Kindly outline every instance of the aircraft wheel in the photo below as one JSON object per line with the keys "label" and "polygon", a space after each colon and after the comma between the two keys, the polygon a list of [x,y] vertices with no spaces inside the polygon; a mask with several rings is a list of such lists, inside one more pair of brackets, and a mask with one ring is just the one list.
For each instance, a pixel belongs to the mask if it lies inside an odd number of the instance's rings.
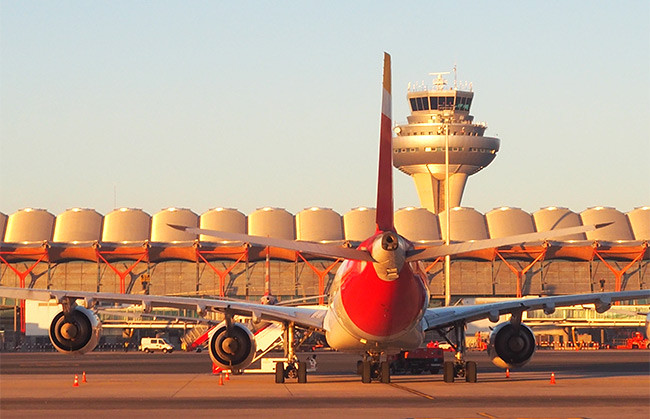
{"label": "aircraft wheel", "polygon": [[477,381],[477,363],[473,361],[468,361],[466,364],[466,381],[472,383],[476,383]]}
{"label": "aircraft wheel", "polygon": [[443,378],[444,382],[450,383],[454,383],[455,371],[455,366],[453,362],[448,361],[443,363]]}
{"label": "aircraft wheel", "polygon": [[306,362],[298,362],[298,367],[297,371],[298,377],[298,383],[306,383],[307,379]]}
{"label": "aircraft wheel", "polygon": [[276,362],[275,377],[275,382],[278,383],[284,383],[285,379],[284,372],[284,363],[282,362]]}
{"label": "aircraft wheel", "polygon": [[390,383],[390,362],[386,361],[382,362],[381,361],[380,372],[381,382],[384,383]]}
{"label": "aircraft wheel", "polygon": [[361,373],[362,379],[362,383],[370,383],[371,381],[371,363],[368,361],[362,361],[362,375]]}

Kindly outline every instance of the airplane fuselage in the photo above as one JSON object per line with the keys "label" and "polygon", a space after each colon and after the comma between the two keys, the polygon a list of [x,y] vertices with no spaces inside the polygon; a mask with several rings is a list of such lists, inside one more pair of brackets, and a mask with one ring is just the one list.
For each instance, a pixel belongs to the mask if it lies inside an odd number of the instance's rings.
{"label": "airplane fuselage", "polygon": [[[325,320],[326,336],[329,345],[334,349],[346,351],[383,351],[391,349],[416,348],[423,342],[424,336],[421,322],[429,301],[429,293],[426,283],[426,275],[420,262],[400,262],[400,255],[413,245],[395,233],[378,232],[359,246],[359,249],[367,249],[380,260],[376,263],[351,260],[345,260],[337,271],[332,287],[329,309]],[[385,243],[388,235],[389,240],[397,238],[394,248],[382,253],[382,249],[372,251]],[[397,265],[391,268],[392,260],[398,260]],[[386,271],[396,273],[386,275]],[[388,263],[381,262],[388,259]]]}

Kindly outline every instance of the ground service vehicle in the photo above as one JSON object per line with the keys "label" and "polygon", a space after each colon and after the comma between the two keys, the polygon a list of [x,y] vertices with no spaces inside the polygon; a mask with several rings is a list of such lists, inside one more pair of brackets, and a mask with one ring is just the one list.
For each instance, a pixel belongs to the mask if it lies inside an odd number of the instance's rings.
{"label": "ground service vehicle", "polygon": [[[453,382],[456,377],[464,377],[467,382],[477,382],[477,363],[464,360],[466,324],[485,318],[496,324],[502,315],[511,314],[510,319],[496,325],[490,335],[487,351],[494,364],[504,369],[522,367],[531,359],[536,347],[535,337],[531,329],[522,323],[523,311],[542,310],[547,314],[553,313],[556,308],[582,304],[595,304],[597,312],[603,313],[616,301],[650,298],[650,290],[642,290],[523,298],[483,304],[429,308],[429,282],[423,261],[475,251],[544,240],[591,231],[612,224],[587,225],[521,234],[513,236],[429,246],[412,242],[399,234],[394,224],[392,141],[392,109],[390,56],[385,53],[383,80],[376,209],[374,233],[354,248],[334,243],[313,242],[274,237],[266,237],[168,224],[168,226],[198,237],[205,235],[223,240],[246,243],[252,247],[275,248],[309,257],[327,258],[341,263],[330,286],[329,305],[292,307],[227,299],[61,290],[0,287],[0,297],[58,302],[63,308],[50,325],[50,339],[60,352],[81,354],[95,349],[101,332],[101,324],[93,310],[100,303],[137,305],[150,312],[153,307],[168,307],[195,311],[201,316],[214,312],[221,313],[226,319],[212,330],[208,339],[208,348],[213,364],[239,374],[251,365],[258,348],[257,338],[247,325],[236,321],[236,316],[249,317],[254,325],[266,320],[283,328],[284,360],[276,363],[276,383],[283,383],[286,378],[296,377],[299,383],[307,382],[307,365],[295,355],[301,343],[300,337],[316,331],[323,333],[328,344],[333,349],[361,355],[361,377],[364,384],[374,380],[390,383],[390,364],[386,359],[387,354],[419,348],[424,342],[425,332],[435,330],[449,342],[456,342],[454,360],[443,364],[445,382]],[[88,308],[78,305],[81,299]]]}
{"label": "ground service vehicle", "polygon": [[160,351],[164,353],[169,353],[173,352],[173,347],[166,339],[162,338],[145,338],[147,337],[141,339],[141,342],[137,350],[152,353],[156,351]]}
{"label": "ground service vehicle", "polygon": [[390,372],[396,374],[417,374],[426,373],[437,374],[439,371],[444,361],[444,353],[442,348],[432,348],[426,347],[424,348],[419,348],[409,351],[402,351],[397,354],[388,356],[386,361],[390,362]]}
{"label": "ground service vehicle", "polygon": [[635,332],[632,337],[625,340],[625,345],[621,345],[617,346],[617,349],[650,349],[650,340],[643,337],[643,335],[639,332]]}

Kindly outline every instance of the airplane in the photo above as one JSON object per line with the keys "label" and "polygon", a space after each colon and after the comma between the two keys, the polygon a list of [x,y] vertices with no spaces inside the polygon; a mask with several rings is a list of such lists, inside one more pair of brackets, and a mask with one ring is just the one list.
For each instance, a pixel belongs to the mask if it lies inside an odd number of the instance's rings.
{"label": "airplane", "polygon": [[[531,329],[521,322],[523,311],[543,309],[549,315],[558,307],[592,303],[600,313],[610,308],[613,302],[650,298],[650,290],[582,294],[520,299],[477,305],[430,308],[426,274],[421,261],[441,256],[460,254],[470,251],[525,243],[589,231],[609,225],[581,226],[500,238],[418,248],[396,231],[393,219],[391,58],[384,52],[382,101],[376,213],[376,232],[354,249],[337,245],[257,236],[174,225],[169,226],[189,233],[206,235],[263,246],[278,247],[324,257],[343,259],[332,284],[328,306],[291,307],[221,299],[104,293],[0,287],[0,296],[19,299],[56,300],[63,309],[52,320],[49,332],[52,343],[60,352],[82,354],[94,349],[100,337],[101,323],[92,309],[99,303],[122,304],[139,304],[149,313],[154,306],[197,310],[200,316],[210,312],[221,312],[225,319],[210,332],[208,348],[212,363],[239,374],[251,365],[257,346],[254,333],[244,324],[235,320],[235,315],[249,318],[253,324],[268,321],[282,325],[285,338],[285,361],[276,363],[275,383],[284,383],[286,378],[296,378],[299,383],[307,382],[306,364],[297,358],[300,331],[323,333],[330,347],[337,350],[358,353],[363,357],[360,366],[362,383],[390,382],[390,367],[386,355],[416,348],[423,344],[425,332],[435,330],[454,343],[455,359],[444,363],[444,382],[452,382],[459,376],[469,382],[477,382],[477,363],[465,360],[465,330],[467,323],[485,318],[496,324],[501,315],[510,314],[510,319],[495,326],[490,335],[488,353],[494,364],[504,368],[523,367],[531,358],[535,350],[535,338]],[[85,307],[78,304],[83,299]]]}

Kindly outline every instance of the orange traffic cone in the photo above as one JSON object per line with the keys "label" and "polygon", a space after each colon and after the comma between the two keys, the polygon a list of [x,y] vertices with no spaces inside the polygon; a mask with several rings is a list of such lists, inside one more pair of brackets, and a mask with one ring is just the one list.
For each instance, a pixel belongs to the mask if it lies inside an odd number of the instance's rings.
{"label": "orange traffic cone", "polygon": [[73,387],[79,387],[79,383],[78,376],[76,373],[74,376]]}
{"label": "orange traffic cone", "polygon": [[221,368],[219,367],[215,364],[213,364],[212,369],[212,374],[219,374],[221,372]]}
{"label": "orange traffic cone", "polygon": [[556,384],[555,375],[553,371],[551,374],[550,380],[550,384]]}
{"label": "orange traffic cone", "polygon": [[86,375],[85,371],[83,371],[82,376],[82,383],[87,383]]}
{"label": "orange traffic cone", "polygon": [[221,386],[225,385],[224,384],[223,374],[219,374],[219,385]]}
{"label": "orange traffic cone", "polygon": [[230,380],[229,376],[229,372],[226,372],[225,375],[225,380],[228,381]]}
{"label": "orange traffic cone", "polygon": [[509,369],[506,369],[506,378],[510,378],[510,373]]}

